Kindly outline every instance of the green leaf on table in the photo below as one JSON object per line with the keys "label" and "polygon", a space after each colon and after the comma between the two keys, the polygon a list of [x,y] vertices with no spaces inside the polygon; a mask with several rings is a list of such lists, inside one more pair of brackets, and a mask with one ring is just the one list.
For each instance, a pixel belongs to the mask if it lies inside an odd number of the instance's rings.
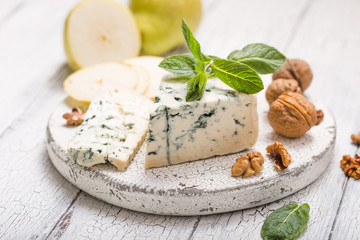
{"label": "green leaf on table", "polygon": [[253,94],[258,92],[264,89],[263,83],[259,75],[255,71],[245,64],[230,60],[220,59],[213,59],[212,70],[216,76],[226,84],[237,91],[249,94]]}
{"label": "green leaf on table", "polygon": [[196,59],[190,54],[178,54],[180,55],[176,55],[168,57],[161,61],[161,62],[159,66],[160,67],[167,71],[179,76],[185,76],[190,78],[194,77],[197,73],[195,67],[196,63]]}
{"label": "green leaf on table", "polygon": [[305,229],[307,225],[309,218],[309,213],[310,209],[309,205],[305,203],[300,206],[296,203],[291,203],[276,210],[269,215],[265,221],[262,227],[261,232],[261,237],[265,240],[289,240],[294,239],[300,235]]}
{"label": "green leaf on table", "polygon": [[206,85],[207,79],[207,77],[205,73],[200,72],[195,76],[189,80],[187,86],[187,90],[186,101],[193,101],[200,100],[204,93]]}
{"label": "green leaf on table", "polygon": [[182,20],[182,31],[188,47],[189,49],[197,60],[205,62],[205,64],[209,63],[211,60],[210,58],[204,55],[201,51],[200,45],[198,41],[195,38],[187,24],[185,20],[183,18]]}
{"label": "green leaf on table", "polygon": [[256,43],[254,44],[250,44],[246,46],[240,50],[236,50],[230,53],[228,57],[229,60],[233,60],[238,61],[245,64],[249,66],[253,69],[260,74],[267,74],[275,72],[279,70],[285,64],[286,57],[273,47],[260,43]]}

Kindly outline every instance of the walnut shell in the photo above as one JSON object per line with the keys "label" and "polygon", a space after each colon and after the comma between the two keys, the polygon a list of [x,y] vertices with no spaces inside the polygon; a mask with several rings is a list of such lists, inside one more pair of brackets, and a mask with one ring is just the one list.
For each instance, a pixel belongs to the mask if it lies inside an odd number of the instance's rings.
{"label": "walnut shell", "polygon": [[273,129],[282,136],[290,138],[296,138],[301,136],[306,133],[309,129],[315,125],[317,117],[315,106],[302,95],[298,93],[292,92],[285,92],[276,99],[270,106],[268,114],[268,120]]}
{"label": "walnut shell", "polygon": [[296,92],[301,94],[302,92],[300,87],[299,86],[297,81],[293,79],[276,79],[269,85],[266,91],[266,98],[269,104],[270,104],[274,101],[283,93],[287,91]]}
{"label": "walnut shell", "polygon": [[275,80],[280,78],[287,79],[293,79],[297,80],[300,87],[301,87],[302,91],[304,91],[308,88],[311,83],[313,76],[312,70],[306,61],[299,59],[287,59],[284,66],[277,72],[274,73],[272,77],[274,81]]}

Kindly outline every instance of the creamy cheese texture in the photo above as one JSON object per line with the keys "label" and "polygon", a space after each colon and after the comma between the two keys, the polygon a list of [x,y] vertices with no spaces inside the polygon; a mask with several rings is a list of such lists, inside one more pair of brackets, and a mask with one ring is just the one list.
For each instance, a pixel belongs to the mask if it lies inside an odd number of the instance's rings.
{"label": "creamy cheese texture", "polygon": [[256,95],[250,95],[238,92],[232,89],[218,79],[214,78],[210,78],[207,83],[205,92],[201,100],[192,102],[186,102],[185,98],[186,94],[186,83],[167,79],[163,79],[156,96],[151,110],[147,140],[145,163],[145,168],[159,167],[207,158],[212,156],[221,155],[238,152],[250,148],[256,143],[258,135],[258,125],[257,102]]}
{"label": "creamy cheese texture", "polygon": [[100,96],[92,101],[81,125],[77,130],[76,134],[70,142],[68,146],[68,156],[76,163],[88,167],[98,164],[109,162],[116,167],[120,171],[125,171],[145,138],[147,132],[149,117],[152,101],[141,95],[130,90],[124,89],[117,92],[109,92]]}

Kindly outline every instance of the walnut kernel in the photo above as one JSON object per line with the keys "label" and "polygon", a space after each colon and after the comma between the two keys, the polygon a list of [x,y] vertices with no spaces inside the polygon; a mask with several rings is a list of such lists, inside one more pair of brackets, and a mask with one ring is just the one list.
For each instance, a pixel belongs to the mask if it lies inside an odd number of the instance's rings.
{"label": "walnut kernel", "polygon": [[82,123],[84,119],[83,118],[85,114],[85,112],[83,112],[78,108],[73,108],[71,113],[67,113],[63,114],[63,118],[66,119],[67,123],[67,125],[73,125],[77,126],[81,124]]}
{"label": "walnut kernel", "polygon": [[292,161],[291,157],[287,150],[282,143],[276,141],[274,144],[267,146],[266,150],[270,155],[270,157],[274,159],[274,165],[276,168],[276,169],[281,171],[288,167]]}
{"label": "walnut kernel", "polygon": [[248,153],[247,156],[248,156],[250,160],[251,166],[255,171],[256,173],[261,171],[264,169],[260,166],[264,163],[264,159],[260,152],[255,152],[251,153]]}
{"label": "walnut kernel", "polygon": [[253,175],[257,173],[262,171],[264,169],[260,166],[264,163],[264,159],[260,152],[252,152],[254,153],[249,153],[245,156],[240,156],[240,157],[236,159],[236,162],[232,167],[231,173],[233,177],[237,177],[242,176],[242,178],[245,178]]}
{"label": "walnut kernel", "polygon": [[267,116],[270,124],[275,131],[281,135],[285,137],[292,138],[296,138],[301,136],[306,133],[309,129],[315,125],[317,116],[315,106],[302,95],[298,93],[292,92],[285,92],[276,99],[271,105]]}
{"label": "walnut kernel", "polygon": [[322,121],[324,117],[324,114],[322,110],[316,110],[317,119],[315,125],[319,125]]}
{"label": "walnut kernel", "polygon": [[354,144],[360,144],[360,131],[358,135],[353,134],[351,135],[351,139]]}
{"label": "walnut kernel", "polygon": [[284,66],[277,72],[276,71],[273,75],[273,80],[280,79],[278,78],[290,79],[294,79],[298,81],[300,87],[301,87],[302,91],[305,91],[309,86],[312,80],[313,76],[313,74],[308,63],[300,59],[287,59]]}
{"label": "walnut kernel", "polygon": [[240,156],[240,157],[236,159],[236,162],[232,167],[231,173],[233,177],[238,177],[242,175],[244,175],[243,174],[249,166],[249,160],[248,156]]}
{"label": "walnut kernel", "polygon": [[293,79],[284,79],[280,78],[273,81],[268,87],[266,91],[266,98],[269,104],[270,104],[274,101],[283,93],[287,91],[296,92],[301,94],[302,92],[300,87],[299,86],[297,81]]}
{"label": "walnut kernel", "polygon": [[353,159],[352,157],[351,159],[350,155],[344,155],[342,161],[341,159],[340,164],[344,172],[347,176],[352,177],[357,180],[358,179],[360,178],[360,156],[356,154]]}

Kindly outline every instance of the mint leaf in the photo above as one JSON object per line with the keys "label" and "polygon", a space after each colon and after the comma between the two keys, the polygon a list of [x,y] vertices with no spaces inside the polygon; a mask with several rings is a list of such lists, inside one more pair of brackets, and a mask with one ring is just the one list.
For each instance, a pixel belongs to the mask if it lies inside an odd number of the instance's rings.
{"label": "mint leaf", "polygon": [[182,31],[188,47],[194,56],[197,60],[205,62],[205,64],[209,63],[211,60],[210,58],[204,55],[201,51],[199,42],[197,41],[192,33],[185,20],[183,18],[182,21]]}
{"label": "mint leaf", "polygon": [[241,50],[233,51],[228,57],[229,60],[221,59],[215,56],[210,55],[206,56],[201,51],[200,45],[194,36],[184,19],[182,19],[182,31],[187,44],[193,56],[186,54],[178,55],[166,58],[158,65],[165,70],[175,74],[175,80],[188,80],[186,100],[193,101],[201,99],[206,86],[207,78],[216,76],[226,84],[237,91],[252,94],[256,93],[264,89],[263,83],[260,77],[257,73],[264,74],[275,72],[283,66],[286,60],[284,56],[274,48],[264,44],[258,43],[248,45]]}
{"label": "mint leaf", "polygon": [[253,94],[258,92],[264,89],[263,83],[261,79],[257,73],[252,69],[245,64],[230,60],[220,59],[213,59],[212,70],[216,76],[226,84],[237,91],[242,92],[249,94]]}
{"label": "mint leaf", "polygon": [[197,61],[195,67],[197,72],[200,72],[205,73],[205,66],[204,62],[200,61]]}
{"label": "mint leaf", "polygon": [[207,58],[208,56],[211,60],[215,59],[219,59],[220,57],[215,56],[211,55],[207,55]]}
{"label": "mint leaf", "polygon": [[[214,77],[215,76],[212,70],[211,64],[207,67],[206,72],[208,76],[208,78]],[[207,55],[207,57],[211,58],[211,60],[217,59],[221,59],[219,57],[211,55]]]}
{"label": "mint leaf", "polygon": [[291,203],[278,209],[271,213],[265,221],[262,227],[261,232],[261,237],[265,240],[277,240],[294,239],[302,233],[306,227],[309,219],[309,213],[310,209],[309,205],[305,203],[300,206],[296,203]]}
{"label": "mint leaf", "polygon": [[172,76],[166,76],[167,80],[182,82],[185,82],[191,79],[190,77],[184,76],[180,76],[174,75]]}
{"label": "mint leaf", "polygon": [[196,59],[190,54],[179,54],[181,55],[176,55],[168,57],[161,61],[160,65],[158,66],[160,67],[167,71],[179,76],[185,76],[190,78],[195,76],[196,75],[196,71],[195,67],[196,63]]}
{"label": "mint leaf", "polygon": [[199,73],[188,81],[187,88],[186,102],[187,101],[193,101],[200,100],[204,93],[205,88],[207,80],[207,78],[206,74],[201,72],[202,73]]}
{"label": "mint leaf", "polygon": [[259,43],[251,44],[246,46],[241,50],[236,50],[231,53],[228,57],[229,60],[235,60],[245,64],[249,66],[257,72],[261,74],[267,74],[275,72],[279,70],[285,63],[286,57],[282,54],[276,49],[272,47],[265,44]]}

